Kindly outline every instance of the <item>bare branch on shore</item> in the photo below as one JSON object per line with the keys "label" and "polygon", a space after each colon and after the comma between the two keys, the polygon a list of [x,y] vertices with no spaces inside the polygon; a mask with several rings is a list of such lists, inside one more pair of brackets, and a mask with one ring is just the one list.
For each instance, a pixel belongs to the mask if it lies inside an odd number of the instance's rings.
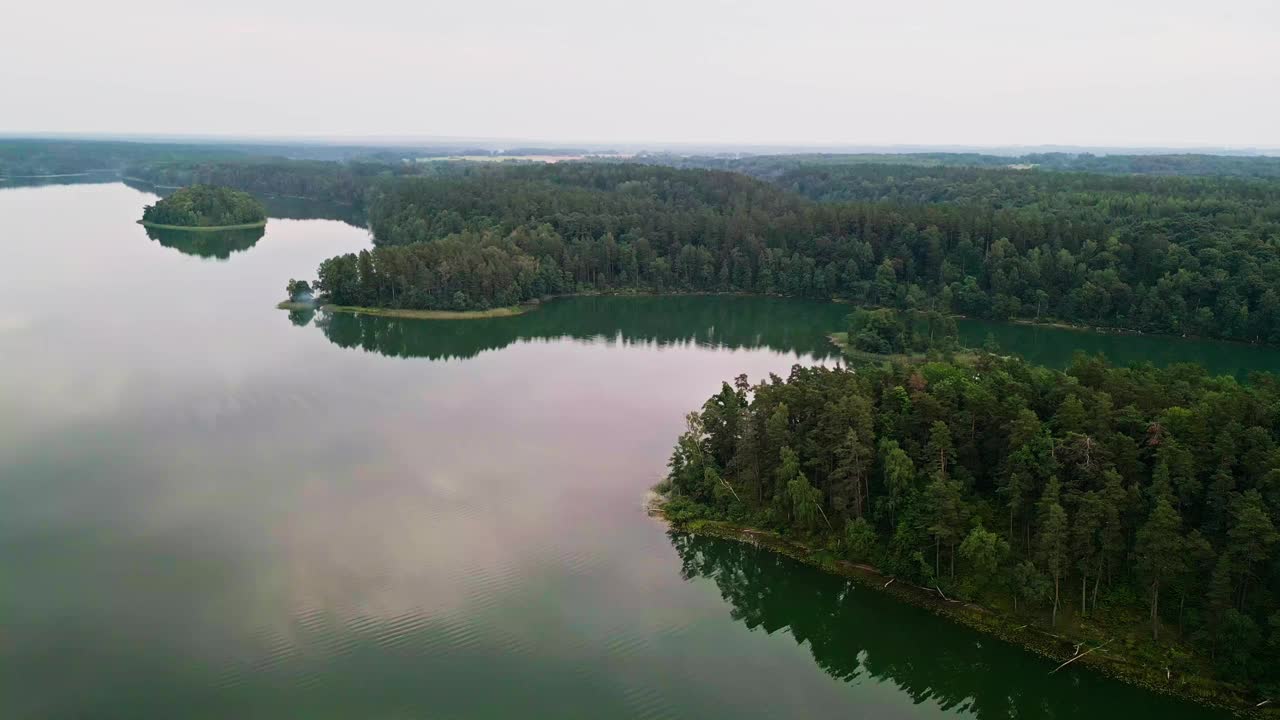
{"label": "bare branch on shore", "polygon": [[[1066,666],[1090,653],[1102,648],[1114,641],[1114,638],[1100,645],[1078,654],[1065,662],[1064,662],[1049,673],[1051,675]],[[1076,646],[1078,651],[1080,646]]]}

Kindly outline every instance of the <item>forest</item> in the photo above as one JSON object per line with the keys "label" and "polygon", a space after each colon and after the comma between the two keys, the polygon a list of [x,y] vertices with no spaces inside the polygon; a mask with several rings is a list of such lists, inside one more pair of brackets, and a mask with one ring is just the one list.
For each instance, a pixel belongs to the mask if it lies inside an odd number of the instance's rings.
{"label": "forest", "polygon": [[207,162],[189,161],[157,162],[131,167],[126,171],[129,177],[162,188],[202,184],[226,186],[261,196],[275,196],[316,200],[342,205],[363,206],[365,195],[371,184],[380,178],[394,177],[413,167],[364,161],[338,162],[249,157]]}
{"label": "forest", "polygon": [[[346,145],[318,142],[261,142],[239,141],[175,142],[156,140],[103,140],[52,138],[0,138],[0,178],[6,178],[93,173],[148,179],[153,173],[184,169],[188,171],[208,165],[249,161],[276,164],[327,162],[336,166],[351,162],[374,163],[388,167],[405,164],[404,158],[424,158],[490,154],[487,150],[454,143],[411,147]],[[541,154],[555,154],[568,151],[547,150]],[[175,184],[193,184],[187,181]]]}
{"label": "forest", "polygon": [[[797,170],[766,182],[737,173],[627,164],[570,163],[515,167],[473,167],[372,185],[365,201],[377,248],[371,254],[329,261],[319,286],[339,304],[436,309],[486,308],[529,300],[547,294],[624,291],[743,292],[847,300],[864,305],[935,311],[1002,320],[1021,318],[1268,343],[1280,342],[1280,293],[1272,280],[1280,275],[1280,182],[1257,179],[1103,175],[1002,169],[914,167],[858,164]],[[451,237],[447,249],[428,249],[420,245]]]}
{"label": "forest", "polygon": [[750,386],[744,376],[726,384],[688,419],[670,460],[667,514],[672,520],[721,519],[794,537],[957,598],[978,602],[1056,629],[1099,627],[1153,653],[1175,673],[1215,675],[1273,697],[1280,689],[1280,387],[1273,375],[1256,376],[1247,386],[1225,377],[1210,377],[1197,365],[1117,368],[1081,354],[1065,373],[986,353],[971,363],[937,362],[844,368],[794,367],[790,375]]}
{"label": "forest", "polygon": [[[397,151],[430,158],[433,149],[14,141],[0,141],[2,171],[111,169],[160,186],[219,184],[265,196],[300,197],[352,207],[351,216],[368,219],[378,247],[368,258],[347,258],[327,265],[335,303],[423,309],[485,309],[554,294],[606,292],[741,292],[848,300],[859,304],[997,319],[1025,319],[1274,344],[1280,342],[1280,240],[1280,158],[1244,156],[1039,154],[1016,157],[955,153],[888,155],[794,155],[718,158],[647,155],[629,162],[571,162],[543,165],[407,161]],[[456,240],[447,251],[408,247],[451,236]],[[683,169],[640,162],[683,164]]]}
{"label": "forest", "polygon": [[150,205],[145,206],[142,220],[145,224],[198,228],[208,228],[265,223],[267,215],[264,206],[247,193],[220,186],[204,185],[193,185],[178,190]]}
{"label": "forest", "polygon": [[1097,154],[1086,152],[1047,152],[1012,155],[969,152],[925,152],[891,153],[738,154],[717,156],[693,156],[646,152],[631,161],[677,167],[727,170],[767,179],[795,169],[821,167],[842,167],[854,165],[887,165],[921,167],[966,167],[1000,169],[1023,168],[1069,172],[1129,175],[1229,176],[1235,177],[1280,178],[1280,157],[1268,156],[1189,153]]}

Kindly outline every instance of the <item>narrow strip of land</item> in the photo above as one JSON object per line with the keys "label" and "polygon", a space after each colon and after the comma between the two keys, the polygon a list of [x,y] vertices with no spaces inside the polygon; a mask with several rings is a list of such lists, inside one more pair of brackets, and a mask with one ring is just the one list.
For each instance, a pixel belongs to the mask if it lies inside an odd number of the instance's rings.
{"label": "narrow strip of land", "polygon": [[259,222],[214,226],[187,226],[155,223],[139,220],[139,224],[150,228],[168,230],[197,231],[222,231],[231,230],[254,229],[265,227],[267,221],[265,219]]}
{"label": "narrow strip of land", "polygon": [[326,305],[319,307],[324,311],[407,319],[454,320],[492,318],[518,316],[537,308],[537,303],[524,305],[494,308],[483,310],[459,311],[404,309],[379,308],[352,306]]}

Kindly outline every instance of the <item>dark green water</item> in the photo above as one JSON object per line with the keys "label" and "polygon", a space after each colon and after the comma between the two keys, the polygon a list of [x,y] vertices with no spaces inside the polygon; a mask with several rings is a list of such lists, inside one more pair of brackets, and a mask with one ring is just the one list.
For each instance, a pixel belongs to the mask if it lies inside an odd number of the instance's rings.
{"label": "dark green water", "polygon": [[[334,343],[394,356],[439,359],[472,357],[483,351],[501,349],[519,341],[569,339],[630,345],[677,346],[740,349],[765,348],[831,360],[839,356],[826,337],[834,330],[842,329],[851,308],[847,305],[775,298],[719,296],[647,297],[572,297],[554,301],[527,315],[460,322],[425,322],[343,314],[321,315],[315,323]],[[958,320],[961,344],[979,348],[992,336],[1003,351],[1018,354],[1035,363],[1066,369],[1076,352],[1104,355],[1117,365],[1151,362],[1157,365],[1185,362],[1201,364],[1214,374],[1230,374],[1245,380],[1252,371],[1280,371],[1280,350],[1268,347],[1156,336],[1099,333],[975,320]],[[293,316],[300,325],[312,321],[314,313],[298,313]]]}
{"label": "dark green water", "polygon": [[[472,322],[417,322],[288,314],[274,309],[286,278],[312,276],[318,259],[369,245],[365,231],[333,220],[271,219],[262,238],[222,254],[185,251],[151,239],[135,221],[152,195],[114,183],[0,190],[0,445],[0,718],[632,718],[1214,717],[1213,713],[1069,668],[1051,677],[1052,664],[771,554],[733,543],[674,535],[641,511],[642,494],[660,475],[685,413],[735,374],[756,378],[829,356],[822,336],[848,308],[764,298],[589,298],[555,303],[525,317]],[[1083,336],[1062,334],[1063,350]]]}
{"label": "dark green water", "polygon": [[1213,375],[1234,375],[1244,381],[1252,371],[1280,372],[1280,349],[1255,345],[1143,335],[1092,332],[1031,325],[1008,324],[977,320],[964,320],[959,323],[961,343],[980,348],[990,334],[1003,351],[1017,353],[1033,363],[1065,368],[1077,351],[1089,354],[1103,354],[1118,366],[1148,362],[1161,366],[1177,363],[1195,363],[1203,366]]}

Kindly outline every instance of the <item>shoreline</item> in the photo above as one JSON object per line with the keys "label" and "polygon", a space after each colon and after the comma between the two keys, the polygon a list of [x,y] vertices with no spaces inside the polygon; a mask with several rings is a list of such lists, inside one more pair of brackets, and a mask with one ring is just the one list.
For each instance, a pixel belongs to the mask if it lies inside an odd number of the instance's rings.
{"label": "shoreline", "polygon": [[1016,619],[980,605],[942,597],[940,591],[917,586],[883,573],[873,566],[835,558],[830,554],[774,533],[719,520],[698,520],[677,524],[664,513],[665,497],[652,491],[645,504],[645,511],[674,530],[750,544],[780,554],[829,574],[843,577],[943,618],[1056,662],[1072,661],[1120,682],[1204,706],[1222,710],[1241,717],[1276,718],[1280,713],[1270,705],[1263,709],[1227,684],[1202,676],[1181,674],[1179,682],[1169,678],[1157,669],[1146,667],[1125,656],[1103,652],[1080,655],[1083,650],[1097,649],[1112,638],[1061,636],[1028,623],[1016,625]]}
{"label": "shoreline", "polygon": [[[827,300],[779,294],[737,291],[667,291],[618,289],[612,290],[565,293],[545,296],[519,305],[483,311],[403,311],[413,313],[439,313],[439,315],[391,315],[387,313],[402,312],[391,308],[362,307],[357,310],[363,314],[382,314],[386,316],[425,319],[476,319],[519,315],[526,313],[543,303],[558,299],[600,297],[742,297],[768,298],[836,304],[868,309],[897,309],[878,305],[860,305],[850,300],[834,296]],[[1159,333],[1117,327],[1076,324],[1045,319],[1015,318],[1000,320],[977,318],[958,313],[945,313],[950,318],[1007,325],[1038,327],[1102,335],[1140,336],[1176,340],[1227,344],[1261,348],[1280,348],[1280,345],[1245,340]],[[891,360],[897,358],[910,359],[915,356],[902,355],[885,356],[866,353],[866,359]],[[839,349],[839,342],[833,336],[839,332],[828,333],[828,340]],[[514,309],[520,308],[519,312],[488,314],[495,310]],[[231,228],[191,228],[171,226],[157,226],[191,230]],[[356,312],[355,306],[333,306],[345,308],[341,311]],[[956,348],[960,354],[973,348]],[[854,355],[860,351],[849,351]]]}
{"label": "shoreline", "polygon": [[[1203,335],[1166,333],[1119,326],[1072,322],[1047,318],[1017,317],[1002,319],[977,317],[955,312],[946,312],[945,316],[955,319],[997,324],[1047,328],[1067,331],[1105,335],[1148,337],[1197,342],[1224,343],[1253,347],[1272,348],[1280,347],[1280,345],[1256,340],[1225,338]],[[893,309],[905,312],[903,308],[881,305],[861,304],[845,298],[833,297],[829,300],[833,303],[872,310],[881,309]],[[777,297],[791,297],[781,295]]]}
{"label": "shoreline", "polygon": [[267,220],[265,219],[260,222],[218,226],[185,226],[154,223],[142,220],[136,221],[145,227],[164,230],[172,230],[202,232],[252,229],[263,228],[267,224]]}
{"label": "shoreline", "polygon": [[1028,318],[1012,318],[1005,320],[985,320],[981,318],[971,318],[961,315],[955,315],[960,318],[981,320],[988,322],[1035,327],[1043,327],[1067,331],[1105,335],[1149,337],[1192,342],[1221,343],[1251,347],[1270,348],[1280,347],[1280,345],[1259,341],[1215,337],[1207,335],[1181,334],[1166,333],[1114,326],[1086,324],[1076,324],[1064,321]]}
{"label": "shoreline", "polygon": [[785,298],[787,296],[729,292],[671,292],[667,293],[646,291],[593,291],[549,295],[517,305],[479,310],[456,311],[452,310],[429,310],[356,306],[310,303],[298,303],[286,300],[277,304],[277,309],[316,309],[324,311],[405,319],[436,320],[458,320],[485,319],[520,316],[535,311],[548,302],[561,299],[611,297],[704,297],[721,296]]}

